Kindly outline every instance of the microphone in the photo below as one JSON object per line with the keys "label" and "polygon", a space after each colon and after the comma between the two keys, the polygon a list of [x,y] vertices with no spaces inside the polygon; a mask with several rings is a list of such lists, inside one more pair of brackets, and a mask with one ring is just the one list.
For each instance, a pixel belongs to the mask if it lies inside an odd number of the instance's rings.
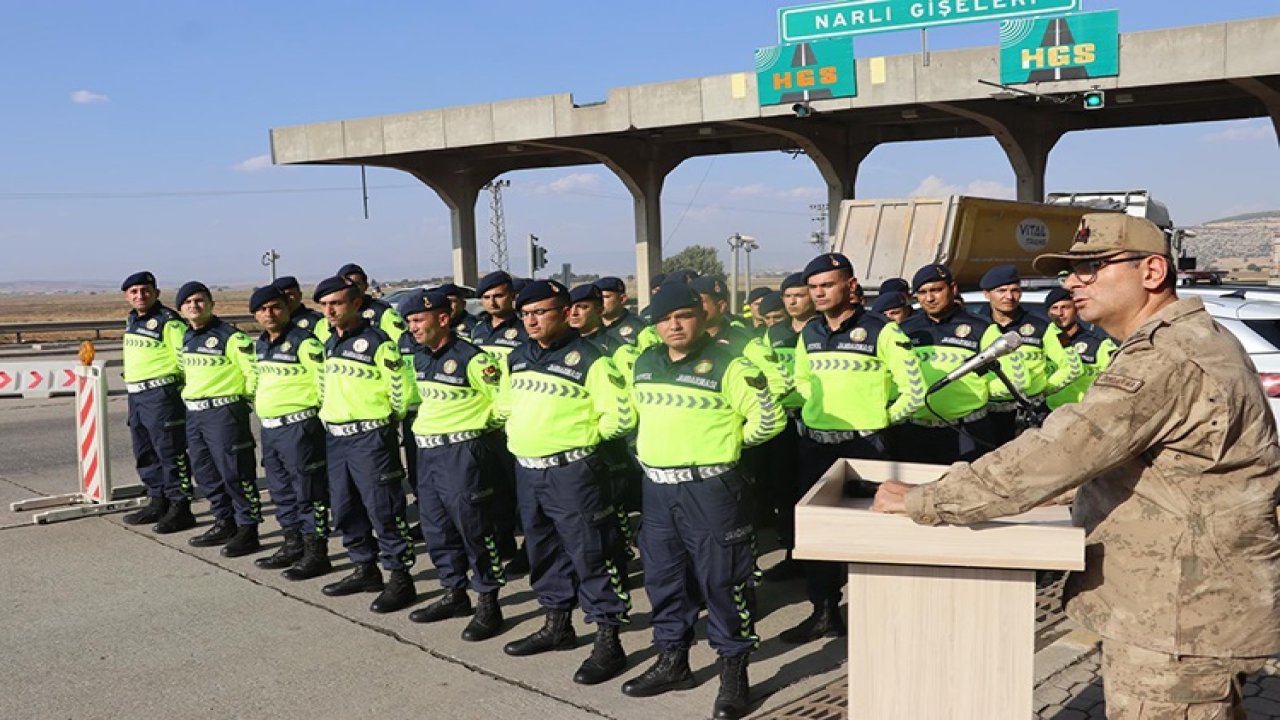
{"label": "microphone", "polygon": [[960,378],[985,366],[1015,351],[1022,343],[1022,336],[1017,331],[1009,331],[993,342],[990,346],[956,368],[935,383],[928,389],[926,394],[931,394]]}

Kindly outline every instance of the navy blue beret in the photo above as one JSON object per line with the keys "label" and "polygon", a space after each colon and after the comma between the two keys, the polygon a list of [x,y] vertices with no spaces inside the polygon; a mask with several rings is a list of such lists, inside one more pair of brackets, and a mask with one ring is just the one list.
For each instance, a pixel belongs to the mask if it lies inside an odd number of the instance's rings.
{"label": "navy blue beret", "polygon": [[603,292],[607,292],[626,293],[626,287],[623,280],[614,276],[606,276],[596,280],[593,284]]}
{"label": "navy blue beret", "polygon": [[839,270],[846,270],[852,275],[854,271],[852,263],[846,256],[840,253],[825,253],[810,261],[802,272],[802,276],[806,282],[811,277],[816,274]]}
{"label": "navy blue beret", "polygon": [[[688,285],[691,289],[700,294],[709,295],[718,299],[726,299],[728,295],[728,290],[723,282],[716,278],[709,276],[701,276],[692,280]],[[669,279],[666,285],[673,284]]]}
{"label": "navy blue beret", "polygon": [[747,302],[749,304],[775,291],[767,287],[758,287],[752,289],[748,295]]}
{"label": "navy blue beret", "polygon": [[758,313],[762,316],[768,313],[786,309],[785,308],[781,293],[771,291],[763,296],[760,300],[758,307]]}
{"label": "navy blue beret", "polygon": [[699,277],[698,273],[690,269],[679,269],[666,274],[661,284],[674,283],[678,283],[689,284]]}
{"label": "navy blue beret", "polygon": [[531,280],[518,294],[515,301],[515,307],[518,309],[527,304],[534,303],[550,299],[557,299],[568,305],[569,299],[569,290],[556,280]]}
{"label": "navy blue beret", "polygon": [[928,283],[936,281],[943,281],[947,283],[954,283],[954,277],[951,271],[946,265],[938,264],[931,264],[923,267],[918,270],[913,277],[912,282],[912,288],[914,292],[918,292],[922,286]]}
{"label": "navy blue beret", "polygon": [[803,273],[797,272],[789,275],[782,281],[780,290],[784,292],[788,289],[796,287],[808,287]]}
{"label": "navy blue beret", "polygon": [[289,290],[300,290],[300,284],[295,276],[287,275],[285,276],[280,276],[270,284],[282,291]]}
{"label": "navy blue beret", "polygon": [[1072,293],[1064,288],[1059,287],[1049,291],[1044,301],[1044,308],[1048,309],[1058,302],[1065,300],[1072,300]]}
{"label": "navy blue beret", "polygon": [[533,281],[531,278],[517,277],[513,277],[511,283],[513,291],[517,294],[529,285]]}
{"label": "navy blue beret", "polygon": [[686,283],[664,283],[653,297],[648,309],[650,314],[650,320],[655,323],[672,312],[679,309],[701,307],[701,300],[697,292]]}
{"label": "navy blue beret", "polygon": [[1015,266],[1011,265],[1001,265],[992,268],[985,273],[980,281],[980,288],[983,290],[989,290],[1006,285],[1020,283],[1020,278]]}
{"label": "navy blue beret", "polygon": [[317,285],[313,294],[313,301],[320,302],[322,298],[333,293],[350,288],[355,286],[343,276],[334,276],[321,281]]}
{"label": "navy blue beret", "polygon": [[177,292],[175,299],[175,304],[179,307],[190,297],[195,294],[203,292],[211,298],[213,297],[206,284],[196,281],[191,281],[182,285]]}
{"label": "navy blue beret", "polygon": [[358,274],[363,277],[367,278],[367,274],[361,266],[355,263],[347,263],[340,268],[336,274],[339,276],[344,277],[351,274]]}
{"label": "navy blue beret", "polygon": [[121,288],[122,292],[135,285],[148,285],[155,287],[157,283],[154,275],[149,271],[140,271],[127,276],[122,283]]}
{"label": "navy blue beret", "polygon": [[439,291],[450,297],[455,297],[464,298],[468,297],[468,292],[454,283],[445,283],[434,289]]}
{"label": "navy blue beret", "polygon": [[905,279],[896,277],[887,279],[879,285],[878,295],[883,296],[892,293],[910,293],[911,286]]}
{"label": "navy blue beret", "polygon": [[601,301],[603,299],[600,288],[593,284],[581,284],[571,289],[569,297],[570,303],[574,303],[586,301]]}
{"label": "navy blue beret", "polygon": [[872,306],[873,311],[879,313],[883,313],[890,310],[909,306],[909,299],[907,293],[895,291],[883,294],[877,297]]}
{"label": "navy blue beret", "polygon": [[481,278],[476,287],[476,292],[478,296],[482,295],[491,290],[505,284],[510,286],[513,283],[512,276],[507,272],[499,270],[490,273]]}
{"label": "navy blue beret", "polygon": [[650,278],[650,288],[653,290],[661,286],[665,282],[666,276],[664,273],[657,273]]}
{"label": "navy blue beret", "polygon": [[255,312],[263,306],[266,302],[273,300],[285,300],[283,290],[273,283],[262,287],[256,288],[251,295],[249,302],[249,308],[250,312]]}
{"label": "navy blue beret", "polygon": [[437,288],[432,290],[415,290],[409,294],[397,304],[397,310],[401,316],[406,318],[414,314],[431,311],[451,311],[449,296]]}

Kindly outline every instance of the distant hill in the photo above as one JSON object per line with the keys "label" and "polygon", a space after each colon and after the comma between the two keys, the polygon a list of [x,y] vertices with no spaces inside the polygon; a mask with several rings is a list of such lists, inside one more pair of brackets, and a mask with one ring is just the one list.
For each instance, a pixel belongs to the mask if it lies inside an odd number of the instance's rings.
{"label": "distant hill", "polygon": [[1187,229],[1195,233],[1196,237],[1187,239],[1185,248],[1188,255],[1196,257],[1201,268],[1226,269],[1242,275],[1252,273],[1269,274],[1273,261],[1272,243],[1274,238],[1280,238],[1280,209],[1232,216],[1215,220]]}

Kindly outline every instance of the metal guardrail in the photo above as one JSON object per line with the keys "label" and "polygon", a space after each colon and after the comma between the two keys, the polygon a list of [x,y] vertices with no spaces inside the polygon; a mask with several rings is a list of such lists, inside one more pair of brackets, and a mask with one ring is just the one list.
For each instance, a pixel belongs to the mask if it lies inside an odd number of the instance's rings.
{"label": "metal guardrail", "polygon": [[[18,343],[22,343],[24,335],[58,334],[93,331],[95,340],[101,340],[103,331],[123,331],[124,321],[118,318],[109,320],[34,323],[0,324],[0,337],[13,335]],[[250,326],[256,324],[252,315],[238,315],[236,316],[221,316],[224,321],[243,326]]]}

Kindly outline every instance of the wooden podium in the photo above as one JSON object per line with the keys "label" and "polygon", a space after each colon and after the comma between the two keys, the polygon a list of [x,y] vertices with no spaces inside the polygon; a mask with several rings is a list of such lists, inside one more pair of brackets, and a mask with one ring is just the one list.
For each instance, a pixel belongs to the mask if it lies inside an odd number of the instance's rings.
{"label": "wooden podium", "polygon": [[1025,514],[971,526],[921,526],[904,516],[872,512],[870,499],[851,499],[842,495],[845,479],[898,480],[912,485],[936,480],[946,471],[944,466],[844,459],[837,462],[796,506],[796,558],[848,562],[849,654],[849,720],[1025,720],[1032,716],[1036,570],[1082,570],[1084,530],[1071,525],[1067,507],[1039,507]]}

